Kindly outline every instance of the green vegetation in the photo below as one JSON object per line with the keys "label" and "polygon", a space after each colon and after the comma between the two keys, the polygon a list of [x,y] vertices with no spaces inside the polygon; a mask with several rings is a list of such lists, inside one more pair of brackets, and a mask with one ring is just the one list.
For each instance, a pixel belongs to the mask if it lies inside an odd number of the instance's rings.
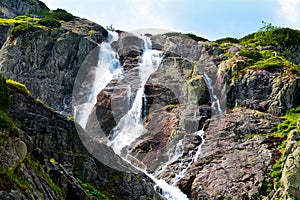
{"label": "green vegetation", "polygon": [[175,36],[177,36],[186,38],[190,38],[198,42],[199,41],[208,41],[208,40],[204,38],[191,33],[187,33],[175,32],[170,32],[168,33],[162,34],[170,37]]}
{"label": "green vegetation", "polygon": [[262,54],[259,51],[255,50],[242,49],[239,53],[239,57],[240,56],[246,57],[252,59],[257,62],[258,61],[262,58]]}
{"label": "green vegetation", "polygon": [[45,17],[47,18],[44,18],[38,21],[38,24],[51,28],[59,28],[61,25],[61,23],[56,19],[49,17]]}
{"label": "green vegetation", "polygon": [[11,98],[9,94],[9,87],[7,85],[5,77],[2,75],[0,75],[0,110],[6,111],[10,108],[11,104]]}
{"label": "green vegetation", "polygon": [[103,193],[98,190],[88,183],[84,183],[83,181],[78,178],[76,178],[76,179],[85,190],[90,196],[94,196],[98,198],[96,199],[103,200],[109,200],[113,198],[109,197]]}
{"label": "green vegetation", "polygon": [[34,32],[41,29],[41,28],[37,26],[30,23],[22,23],[20,24],[16,26],[15,26],[9,30],[9,32],[13,38],[15,38],[26,33],[33,32]]}
{"label": "green vegetation", "polygon": [[6,112],[7,112],[11,105],[11,98],[9,94],[9,89],[7,85],[6,80],[4,77],[5,76],[0,75],[0,132],[2,132],[1,136],[0,137],[0,145],[3,145],[6,140],[8,136],[14,137],[18,137],[20,133],[18,129],[15,125],[11,118],[8,116]]}
{"label": "green vegetation", "polygon": [[225,38],[218,39],[214,42],[217,43],[219,45],[221,45],[223,43],[239,43],[239,40],[236,38],[229,37],[225,37]]}
{"label": "green vegetation", "polygon": [[30,91],[27,89],[25,85],[13,80],[9,79],[7,80],[6,81],[7,85],[16,92],[21,93],[22,93],[26,94],[31,95]]}
{"label": "green vegetation", "polygon": [[287,48],[292,47],[293,47],[300,44],[300,32],[299,30],[295,30],[288,28],[274,27],[271,23],[267,23],[263,21],[262,24],[263,24],[262,28],[260,28],[258,32],[250,34],[240,39],[239,41],[242,45],[254,47],[261,46],[283,46]]}
{"label": "green vegetation", "polygon": [[115,31],[115,29],[112,24],[108,26],[106,26],[106,29],[109,31]]}
{"label": "green vegetation", "polygon": [[25,158],[24,164],[25,163],[31,166],[36,175],[41,179],[47,182],[47,183],[54,192],[59,199],[63,199],[62,191],[61,191],[60,187],[57,186],[50,177],[49,174],[47,174],[38,162],[34,161],[29,153],[28,153]]}
{"label": "green vegetation", "polygon": [[271,71],[282,68],[283,67],[287,67],[293,72],[299,71],[299,66],[296,65],[288,61],[283,57],[279,56],[273,56],[275,57],[268,58],[268,59],[256,62],[255,64],[247,68],[248,69],[262,69]]}
{"label": "green vegetation", "polygon": [[[29,186],[29,184],[27,182],[20,178],[20,175],[19,177],[18,172],[14,172],[13,170],[10,170],[2,166],[0,166],[0,173],[1,177],[0,182],[0,188],[10,188],[12,187],[11,182],[15,184],[19,187],[20,190],[24,190],[28,188]],[[16,169],[15,171],[17,171]]]}
{"label": "green vegetation", "polygon": [[281,177],[281,173],[282,161],[287,142],[287,139],[289,134],[292,130],[296,129],[300,132],[299,127],[297,128],[297,122],[300,117],[300,106],[297,106],[299,107],[289,109],[286,113],[286,115],[282,118],[286,119],[281,123],[279,124],[271,135],[282,138],[282,143],[276,148],[281,152],[281,156],[279,160],[272,166],[272,170],[266,175],[266,177],[263,182],[261,190],[261,196],[267,196],[273,189],[275,184],[279,183]]}
{"label": "green vegetation", "polygon": [[192,33],[186,33],[185,35],[198,42],[199,41],[208,41],[208,39],[198,36]]}
{"label": "green vegetation", "polygon": [[54,12],[49,12],[50,15],[47,17],[51,17],[55,19],[60,20],[67,21],[65,22],[71,21],[75,19],[75,15],[74,17],[71,13],[69,13],[63,9],[59,9],[59,8],[53,11]]}

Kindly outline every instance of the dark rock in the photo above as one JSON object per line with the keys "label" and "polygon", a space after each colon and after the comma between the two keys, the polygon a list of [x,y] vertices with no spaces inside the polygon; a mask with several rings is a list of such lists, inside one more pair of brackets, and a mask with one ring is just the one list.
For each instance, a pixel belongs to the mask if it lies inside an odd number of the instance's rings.
{"label": "dark rock", "polygon": [[[93,49],[98,48],[98,44],[107,38],[107,31],[100,26],[87,20],[77,18],[75,21],[64,23],[60,30],[40,30],[33,33],[28,33],[20,36],[14,40],[7,40],[0,51],[0,71],[6,74],[7,78],[13,79],[25,84],[32,93],[34,97],[46,102],[47,105],[57,110],[62,111],[66,114],[71,114],[71,101],[73,86],[78,70]],[[89,34],[89,30],[94,30],[92,35]]]}

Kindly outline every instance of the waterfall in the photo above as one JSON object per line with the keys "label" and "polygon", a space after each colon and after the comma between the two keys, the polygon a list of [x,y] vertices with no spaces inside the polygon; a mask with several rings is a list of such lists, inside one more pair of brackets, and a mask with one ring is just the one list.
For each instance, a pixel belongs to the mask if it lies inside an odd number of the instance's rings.
{"label": "waterfall", "polygon": [[207,85],[209,90],[210,90],[211,98],[212,96],[213,100],[211,107],[217,110],[218,114],[221,114],[223,112],[221,108],[219,99],[215,93],[211,78],[205,73],[204,74],[204,79]]}
{"label": "waterfall", "polygon": [[204,131],[204,127],[201,129],[203,130],[197,131],[193,134],[196,135],[201,138],[201,142],[195,154],[193,156],[191,151],[189,154],[192,158],[193,159],[189,162],[187,167],[185,168],[173,178],[171,184],[172,186],[176,186],[177,183],[185,176],[187,171],[191,166],[199,157],[201,153],[201,148],[204,142],[204,136],[205,132]]}
{"label": "waterfall", "polygon": [[103,42],[100,46],[99,56],[97,66],[93,68],[94,72],[93,77],[89,77],[94,80],[93,81],[91,89],[90,88],[88,99],[86,103],[79,105],[74,107],[74,116],[77,123],[85,130],[88,119],[97,100],[97,96],[101,90],[103,90],[110,81],[114,79],[118,78],[122,76],[122,69],[119,61],[119,57],[117,53],[113,50],[111,45],[113,42],[118,40],[118,34],[115,32],[109,32],[107,41]]}
{"label": "waterfall", "polygon": [[[180,158],[184,152],[184,148],[183,144],[184,138],[178,141],[174,149],[170,151],[169,160],[161,169],[157,174],[150,174],[144,169],[139,168],[130,162],[129,156],[129,145],[133,142],[143,133],[143,118],[146,113],[146,97],[144,89],[146,83],[150,75],[158,69],[163,57],[163,52],[156,50],[152,50],[151,40],[147,37],[141,36],[144,48],[142,56],[136,68],[138,71],[138,76],[134,77],[139,80],[137,89],[134,99],[132,96],[133,91],[134,91],[130,85],[127,86],[127,97],[129,103],[125,105],[129,108],[128,112],[119,120],[118,124],[114,127],[112,136],[107,140],[106,145],[111,147],[115,153],[121,156],[125,162],[129,163],[138,170],[145,173],[148,177],[152,179],[155,184],[155,189],[160,192],[162,196],[169,200],[184,200],[189,198],[178,188],[173,184],[168,184],[165,180],[156,178],[158,175],[165,170],[167,166]],[[118,40],[118,34],[110,32],[107,41],[101,44],[97,66],[93,68],[92,80],[90,90],[86,91],[88,94],[87,102],[74,106],[74,116],[77,123],[85,130],[86,125],[96,103],[99,92],[104,89],[111,80],[123,78],[123,73],[118,54],[112,49],[112,43]],[[201,148],[199,145],[197,153],[194,156],[196,160],[200,153]]]}
{"label": "waterfall", "polygon": [[131,108],[127,113],[127,114],[122,117],[117,125],[114,129],[114,134],[113,132],[112,140],[107,143],[108,146],[111,146],[118,155],[121,155],[122,149],[127,155],[126,149],[123,148],[127,147],[140,136],[143,130],[143,121],[142,117],[145,113],[146,105],[145,106],[146,101],[146,97],[144,93],[144,87],[150,75],[157,70],[162,59],[163,53],[157,50],[152,50],[150,38],[146,37],[142,37],[144,44],[144,50],[143,55],[138,65],[140,84]]}

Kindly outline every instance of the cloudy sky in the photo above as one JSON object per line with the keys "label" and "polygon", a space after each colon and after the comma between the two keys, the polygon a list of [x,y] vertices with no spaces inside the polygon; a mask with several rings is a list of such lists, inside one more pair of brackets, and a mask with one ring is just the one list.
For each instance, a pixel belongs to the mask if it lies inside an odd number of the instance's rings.
{"label": "cloudy sky", "polygon": [[300,29],[300,0],[41,0],[51,9],[62,8],[77,16],[87,18],[100,24],[105,27],[112,24],[117,29],[128,31],[145,28],[156,28],[167,29],[172,31],[189,32],[205,37],[211,40],[229,36],[239,38],[256,31],[262,26],[262,20],[278,26]]}

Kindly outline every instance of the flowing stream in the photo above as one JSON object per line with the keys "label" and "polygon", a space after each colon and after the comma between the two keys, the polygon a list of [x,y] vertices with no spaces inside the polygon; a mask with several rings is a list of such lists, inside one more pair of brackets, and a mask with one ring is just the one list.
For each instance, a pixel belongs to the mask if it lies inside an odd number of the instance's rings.
{"label": "flowing stream", "polygon": [[[144,36],[139,36],[143,39],[144,47],[143,54],[137,67],[139,83],[135,97],[132,99],[132,89],[129,84],[127,88],[127,94],[129,110],[120,120],[113,130],[113,134],[106,144],[113,149],[115,153],[121,156],[123,154],[127,155],[129,151],[127,147],[139,137],[140,137],[143,131],[143,116],[145,116],[146,110],[145,111],[146,97],[144,91],[144,87],[150,75],[158,69],[163,57],[163,52],[156,50],[152,50],[151,42],[149,38]],[[93,80],[92,86],[89,92],[88,101],[76,107],[74,113],[75,119],[84,130],[90,115],[97,100],[97,96],[100,91],[104,89],[111,80],[123,78],[123,73],[118,54],[114,51],[111,45],[113,42],[118,40],[118,33],[109,32],[108,41],[101,43],[98,64],[94,69]],[[186,195],[179,190],[176,186],[179,181],[184,177],[187,171],[196,160],[197,160],[201,153],[201,147],[204,141],[204,130],[202,130],[195,132],[195,137],[201,137],[201,143],[194,155],[190,151],[191,160],[186,168],[181,171],[173,178],[169,184],[164,180],[156,178],[166,169],[168,165],[179,159],[182,155],[184,150],[183,142],[184,138],[178,141],[177,145],[170,152],[169,157],[169,161],[165,163],[161,169],[153,174],[149,174],[146,170],[133,166],[135,168],[143,172],[156,183],[155,189],[161,193],[167,200],[181,200],[188,199]],[[220,113],[222,113],[219,100],[215,94],[212,84],[212,80],[205,73],[204,75],[205,80],[210,90],[213,101],[212,106]],[[123,158],[126,162],[130,163],[129,159]]]}

